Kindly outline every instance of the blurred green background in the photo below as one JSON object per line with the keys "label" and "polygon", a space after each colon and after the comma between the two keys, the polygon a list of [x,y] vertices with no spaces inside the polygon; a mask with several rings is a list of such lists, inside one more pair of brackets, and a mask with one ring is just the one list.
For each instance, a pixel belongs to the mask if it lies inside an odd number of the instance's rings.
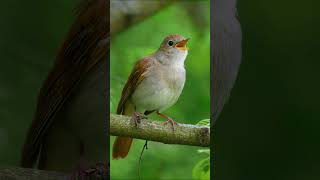
{"label": "blurred green background", "polygon": [[[177,3],[167,8],[163,9],[153,16],[138,24],[133,26],[116,36],[112,37],[110,62],[111,84],[110,101],[111,112],[115,113],[122,89],[132,69],[134,64],[138,59],[150,54],[158,49],[164,37],[170,34],[180,34],[191,39],[187,45],[190,49],[185,64],[187,74],[187,78],[184,89],[177,103],[173,107],[163,112],[178,122],[183,123],[196,124],[199,120],[210,118],[210,29],[209,22],[210,16],[209,1],[195,2],[185,1],[185,3]],[[153,142],[148,142],[148,150],[145,150],[141,166],[141,179],[181,179],[185,180],[192,179],[192,171],[195,165],[208,155],[198,153],[197,150],[203,148],[178,145],[169,145]],[[124,159],[120,160],[111,160],[111,179],[138,179],[138,162],[141,151],[145,141],[141,140],[134,140],[128,156]],[[198,23],[188,9],[197,8],[201,8],[204,22],[200,28]],[[150,118],[164,121],[155,115],[151,115]],[[115,137],[111,137],[111,145],[110,154],[112,151],[112,145]]]}
{"label": "blurred green background", "polygon": [[319,1],[293,1],[285,0],[281,1],[273,0],[264,1],[238,0],[238,10],[243,33],[243,57],[238,79],[232,92],[230,100],[217,121],[215,141],[216,145],[215,151],[216,179],[221,180],[237,179],[250,180],[281,180],[285,179],[310,180],[320,179],[320,140],[320,109],[319,105],[320,97],[319,69],[320,65],[319,53],[320,11],[318,11]]}

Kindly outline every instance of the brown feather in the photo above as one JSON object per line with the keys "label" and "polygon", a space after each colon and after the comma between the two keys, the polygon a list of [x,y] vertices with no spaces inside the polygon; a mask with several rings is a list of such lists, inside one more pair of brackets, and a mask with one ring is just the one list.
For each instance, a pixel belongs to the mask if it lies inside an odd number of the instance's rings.
{"label": "brown feather", "polygon": [[121,98],[118,105],[117,110],[117,114],[123,114],[124,110],[125,103],[127,102],[137,87],[142,81],[145,77],[145,74],[150,66],[151,57],[147,57],[138,61],[135,65],[124,87],[122,91]]}
{"label": "brown feather", "polygon": [[113,159],[125,158],[127,156],[131,146],[133,140],[132,138],[124,137],[117,137],[113,145],[113,153],[112,155]]}
{"label": "brown feather", "polygon": [[24,167],[32,167],[37,159],[42,143],[43,139],[55,116],[63,106],[72,92],[76,89],[77,85],[90,69],[100,61],[107,57],[107,55],[109,48],[108,34],[109,18],[107,18],[109,7],[109,2],[106,0],[86,0],[82,5],[81,9],[64,42],[58,54],[53,68],[49,74],[40,91],[35,116],[26,138],[22,153],[21,165]]}
{"label": "brown feather", "polygon": [[[122,91],[121,99],[120,99],[117,110],[117,114],[132,115],[132,114],[135,110],[134,106],[129,100],[131,96],[137,87],[143,80],[145,78],[145,74],[150,66],[151,57],[146,57],[137,62],[134,67]],[[113,159],[125,158],[127,156],[131,146],[133,139],[132,138],[124,137],[116,137],[116,139],[113,145],[113,149],[112,156]]]}

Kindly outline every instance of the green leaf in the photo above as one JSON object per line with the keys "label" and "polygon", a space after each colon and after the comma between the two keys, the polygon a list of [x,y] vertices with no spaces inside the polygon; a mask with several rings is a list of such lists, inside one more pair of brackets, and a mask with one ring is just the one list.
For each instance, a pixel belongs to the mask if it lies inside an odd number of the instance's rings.
{"label": "green leaf", "polygon": [[198,180],[209,180],[210,178],[210,157],[209,157],[207,158],[206,158],[198,162],[195,166],[192,171],[192,175],[193,179]]}
{"label": "green leaf", "polygon": [[198,153],[206,153],[204,154],[210,155],[210,149],[198,149]]}
{"label": "green leaf", "polygon": [[210,128],[210,119],[202,119],[204,120],[200,120],[196,125],[200,125],[209,126]]}

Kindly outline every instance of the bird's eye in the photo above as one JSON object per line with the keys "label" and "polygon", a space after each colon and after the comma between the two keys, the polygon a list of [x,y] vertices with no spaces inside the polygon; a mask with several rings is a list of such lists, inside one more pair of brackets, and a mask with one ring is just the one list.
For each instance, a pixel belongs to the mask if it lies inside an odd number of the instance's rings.
{"label": "bird's eye", "polygon": [[175,43],[172,41],[168,41],[168,45],[171,46]]}

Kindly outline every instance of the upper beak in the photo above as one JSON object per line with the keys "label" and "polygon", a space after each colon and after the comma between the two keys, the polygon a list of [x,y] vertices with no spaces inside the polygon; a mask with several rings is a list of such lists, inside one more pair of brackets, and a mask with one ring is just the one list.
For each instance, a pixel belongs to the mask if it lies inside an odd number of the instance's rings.
{"label": "upper beak", "polygon": [[181,41],[176,44],[175,47],[176,48],[180,50],[188,50],[187,46],[186,48],[187,42],[188,42],[190,38],[188,38],[186,39]]}

